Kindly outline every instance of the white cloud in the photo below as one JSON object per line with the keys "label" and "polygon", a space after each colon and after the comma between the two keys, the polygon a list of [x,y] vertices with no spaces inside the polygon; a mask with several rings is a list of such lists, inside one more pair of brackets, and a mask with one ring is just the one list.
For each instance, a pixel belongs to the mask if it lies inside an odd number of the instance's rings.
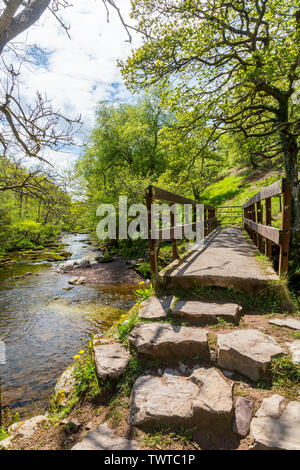
{"label": "white cloud", "polygon": [[[31,45],[35,44],[50,53],[48,57],[48,63],[46,68],[42,64],[23,69],[22,80],[22,93],[25,100],[29,103],[37,90],[46,94],[52,102],[54,107],[59,109],[63,114],[74,116],[81,114],[84,121],[84,127],[80,137],[83,141],[89,133],[93,125],[96,105],[100,100],[119,99],[124,100],[130,97],[122,82],[121,74],[117,66],[117,60],[126,58],[130,53],[133,46],[127,42],[127,35],[115,12],[111,12],[109,25],[106,20],[106,12],[101,0],[74,0],[73,6],[62,12],[63,18],[71,27],[70,32],[71,40],[69,40],[62,28],[50,12],[45,14],[40,21],[22,36],[18,36],[18,41],[26,40],[27,44]],[[60,155],[53,152],[48,152],[45,157],[59,164],[74,160],[79,151],[74,149],[74,155],[67,153]],[[130,8],[130,0],[120,0],[122,11],[127,19]]]}

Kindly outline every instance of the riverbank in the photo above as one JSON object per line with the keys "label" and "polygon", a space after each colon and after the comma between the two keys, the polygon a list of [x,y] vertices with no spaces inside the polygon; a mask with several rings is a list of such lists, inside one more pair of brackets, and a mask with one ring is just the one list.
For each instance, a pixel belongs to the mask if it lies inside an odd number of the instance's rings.
{"label": "riverbank", "polygon": [[[131,448],[165,450],[226,449],[247,450],[258,445],[259,439],[254,423],[250,432],[250,422],[256,423],[262,413],[270,407],[270,413],[277,413],[276,403],[280,400],[282,410],[300,406],[299,366],[292,361],[288,346],[299,337],[299,331],[274,325],[273,321],[276,316],[286,320],[300,321],[299,314],[292,316],[266,311],[267,298],[257,302],[257,297],[217,288],[219,293],[231,295],[233,301],[239,298],[241,304],[240,317],[236,323],[218,317],[216,322],[205,326],[209,354],[205,359],[192,353],[193,343],[192,333],[196,327],[189,327],[190,333],[181,345],[177,343],[177,356],[171,359],[162,354],[171,340],[161,331],[154,342],[150,337],[136,341],[140,328],[156,328],[157,332],[166,327],[171,335],[187,329],[185,321],[173,317],[174,306],[179,302],[178,298],[169,303],[171,310],[165,305],[165,318],[159,323],[148,315],[158,312],[151,308],[151,303],[141,304],[147,298],[154,297],[152,287],[142,282],[137,292],[139,302],[123,316],[107,331],[91,340],[87,349],[78,351],[71,366],[59,379],[47,414],[26,424],[20,423],[15,426],[9,440],[0,442],[0,446],[10,449],[41,450],[68,450],[74,447],[87,449],[93,446],[109,449],[118,441],[119,449]],[[254,330],[261,341],[265,340],[281,349],[281,355],[270,361],[267,374],[258,381],[247,375],[248,368],[243,375],[237,371],[220,366],[217,359],[219,346],[216,338],[232,333],[251,334]],[[224,423],[227,432],[219,433],[212,427],[214,420],[203,430],[190,419],[190,415],[181,416],[181,411],[190,409],[185,404],[189,397],[191,387],[198,388],[210,405],[208,413],[225,412]],[[201,392],[202,380],[198,381],[196,373],[207,374],[214,374],[214,379]],[[157,354],[152,357],[142,354],[145,346]],[[193,294],[198,297],[208,295],[210,291],[201,289]],[[220,396],[217,402],[211,401],[217,385]],[[183,386],[176,390],[176,380],[182,381]],[[147,385],[147,381],[154,381],[158,387]],[[231,402],[229,415],[226,400]],[[148,416],[150,420],[148,424],[143,419]],[[277,304],[276,310],[281,311],[281,305]],[[288,424],[293,429],[293,421]],[[241,365],[245,358],[242,354]],[[95,437],[101,441],[94,442]]]}
{"label": "riverbank", "polygon": [[[116,273],[119,268],[119,264],[107,266],[102,274],[102,284],[99,279],[74,287],[68,283],[75,273],[60,273],[60,267],[64,262],[30,259],[21,256],[10,268],[0,270],[0,339],[6,343],[7,363],[1,367],[2,383],[2,405],[13,413],[19,412],[22,418],[43,412],[48,403],[59,374],[68,366],[76,352],[87,343],[91,335],[108,329],[134,305],[138,279],[133,270],[122,261],[122,278],[119,275],[120,285],[117,281],[112,284],[105,282],[106,279],[113,279],[113,275],[109,275],[108,269]],[[88,235],[84,234],[79,235],[67,234],[60,240],[65,250],[71,253],[71,260],[78,260],[87,257],[97,257],[101,255],[97,247],[93,245]],[[134,281],[123,285],[123,279]],[[91,274],[94,268],[103,265],[97,264],[89,270]],[[87,269],[84,274],[89,277]]]}

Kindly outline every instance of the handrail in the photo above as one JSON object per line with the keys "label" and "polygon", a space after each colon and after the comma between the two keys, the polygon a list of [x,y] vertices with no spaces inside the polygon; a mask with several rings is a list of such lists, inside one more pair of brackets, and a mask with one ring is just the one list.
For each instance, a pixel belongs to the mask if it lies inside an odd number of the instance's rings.
{"label": "handrail", "polygon": [[[291,189],[288,185],[285,178],[283,178],[263,189],[256,194],[243,205],[244,215],[244,226],[253,241],[258,248],[260,252],[264,252],[267,257],[272,258],[272,244],[280,246],[279,263],[279,275],[286,274],[288,270],[289,247],[290,233],[291,203]],[[271,226],[272,220],[272,197],[282,197],[282,205],[281,203],[282,212],[281,229],[276,228]]]}
{"label": "handrail", "polygon": [[[149,251],[151,270],[155,276],[158,272],[158,245],[163,240],[172,240],[173,256],[173,261],[179,258],[179,255],[177,245],[177,238],[183,236],[184,236],[184,228],[191,228],[195,231],[203,227],[204,227],[204,237],[208,236],[218,225],[215,207],[207,204],[203,204],[204,210],[204,220],[201,222],[197,222],[196,217],[196,206],[201,203],[189,198],[177,194],[152,185],[150,185],[146,192],[146,196],[148,216],[148,229]],[[173,204],[187,205],[188,204],[193,206],[192,215],[192,223],[186,223],[187,221],[185,217],[185,223],[179,225],[175,225],[175,210],[171,210],[171,227],[168,228],[158,229],[152,226],[152,205],[154,200],[157,200]],[[185,239],[186,244],[189,240]]]}

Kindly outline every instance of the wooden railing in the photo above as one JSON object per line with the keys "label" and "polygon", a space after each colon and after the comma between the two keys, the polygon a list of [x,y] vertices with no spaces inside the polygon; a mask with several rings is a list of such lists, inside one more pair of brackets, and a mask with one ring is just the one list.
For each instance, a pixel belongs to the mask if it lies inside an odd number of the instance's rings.
{"label": "wooden railing", "polygon": [[[260,252],[264,253],[267,257],[272,258],[272,244],[280,246],[279,261],[279,275],[288,273],[289,244],[290,238],[291,199],[291,189],[287,184],[285,179],[282,179],[263,189],[252,197],[243,207],[244,213],[244,226],[253,241],[258,248]],[[281,217],[281,229],[272,227],[272,198],[279,197],[282,214]]]}
{"label": "wooden railing", "polygon": [[[152,274],[158,274],[157,246],[163,241],[172,240],[173,261],[179,258],[177,243],[180,236],[184,236],[184,228],[190,228],[195,232],[200,228],[204,229],[204,237],[206,237],[219,225],[216,216],[216,208],[209,205],[203,205],[204,211],[204,221],[198,223],[196,210],[197,204],[202,204],[194,200],[151,185],[147,188],[146,196],[148,215],[148,225],[149,255]],[[184,213],[185,217],[185,223],[175,225],[175,221],[176,215],[174,210],[171,210],[171,227],[159,229],[156,227],[152,226],[152,205],[154,201],[161,201],[161,202],[179,205],[192,205],[192,224],[187,218],[186,210]],[[191,240],[184,239],[186,243],[190,242]]]}

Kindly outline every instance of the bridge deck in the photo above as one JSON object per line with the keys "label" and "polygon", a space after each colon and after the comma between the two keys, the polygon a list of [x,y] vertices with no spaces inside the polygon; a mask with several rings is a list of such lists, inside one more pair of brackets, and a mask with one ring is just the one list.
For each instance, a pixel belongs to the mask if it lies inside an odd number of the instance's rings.
{"label": "bridge deck", "polygon": [[166,287],[189,288],[201,285],[225,287],[231,287],[246,291],[254,291],[258,288],[264,287],[268,281],[279,279],[274,270],[269,266],[265,267],[254,257],[259,253],[253,243],[246,238],[241,229],[237,228],[219,228],[213,232],[210,236],[205,239],[204,246],[198,251],[191,251],[181,260],[176,260],[160,273],[160,279]]}

